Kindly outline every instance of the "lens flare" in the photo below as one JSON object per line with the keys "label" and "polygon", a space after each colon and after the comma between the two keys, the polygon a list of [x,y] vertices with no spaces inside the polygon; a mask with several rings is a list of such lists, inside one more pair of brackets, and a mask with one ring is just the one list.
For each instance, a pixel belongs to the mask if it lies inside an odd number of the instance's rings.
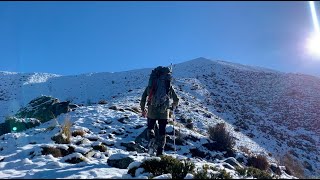
{"label": "lens flare", "polygon": [[319,23],[318,20],[315,6],[315,2],[313,1],[309,1],[311,12],[314,26],[316,33],[320,33]]}
{"label": "lens flare", "polygon": [[307,48],[308,53],[309,53],[314,56],[315,56],[317,60],[320,60],[320,31],[318,19],[317,15],[316,10],[315,2],[313,1],[309,1],[309,3],[311,11],[312,18],[314,27],[314,31],[311,35],[307,40],[306,48]]}
{"label": "lens flare", "polygon": [[17,127],[13,127],[13,129],[11,130],[16,131],[17,129]]}

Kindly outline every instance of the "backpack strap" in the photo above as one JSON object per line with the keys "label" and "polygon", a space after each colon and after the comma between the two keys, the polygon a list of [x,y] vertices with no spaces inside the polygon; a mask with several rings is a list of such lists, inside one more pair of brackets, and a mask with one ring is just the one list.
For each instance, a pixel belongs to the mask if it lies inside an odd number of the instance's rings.
{"label": "backpack strap", "polygon": [[151,101],[153,95],[154,85],[155,87],[154,83],[155,85],[154,81],[152,81],[152,85],[150,91],[149,89],[148,102],[152,102]]}

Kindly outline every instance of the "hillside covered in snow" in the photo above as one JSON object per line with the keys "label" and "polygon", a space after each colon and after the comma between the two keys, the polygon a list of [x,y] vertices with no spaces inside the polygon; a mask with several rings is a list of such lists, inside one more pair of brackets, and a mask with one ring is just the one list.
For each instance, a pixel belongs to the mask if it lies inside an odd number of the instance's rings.
{"label": "hillside covered in snow", "polygon": [[[210,164],[218,170],[225,170],[234,178],[247,178],[234,168],[243,166],[247,163],[244,157],[261,154],[267,158],[270,164],[276,164],[280,167],[290,165],[282,161],[288,154],[303,169],[305,177],[320,177],[320,121],[319,117],[320,101],[320,78],[301,74],[285,73],[263,68],[247,66],[223,61],[214,61],[202,58],[173,65],[174,87],[180,99],[179,107],[175,113],[176,121],[167,126],[168,139],[168,145],[165,152],[178,159],[187,159],[199,168],[204,164]],[[129,144],[135,144],[138,136],[146,129],[146,118],[141,117],[139,106],[141,96],[146,86],[152,68],[113,73],[95,73],[66,76],[43,73],[28,73],[0,72],[0,123],[4,123],[6,118],[13,116],[22,108],[26,107],[30,101],[42,95],[54,97],[62,101],[68,101],[79,106],[73,111],[62,114],[55,118],[36,127],[20,132],[7,133],[0,136],[0,178],[135,178],[128,173],[129,169],[142,163],[148,156],[143,149],[128,148]],[[229,158],[224,152],[216,151],[205,145],[210,142],[208,135],[208,127],[214,126],[219,123],[225,123],[227,129],[235,139],[234,155]],[[72,136],[70,144],[57,144],[50,138],[60,131],[58,127],[50,128],[53,124],[59,125],[63,124],[66,118],[71,119],[71,131],[82,130],[87,133],[80,136]],[[132,162],[128,168],[117,168],[110,165],[111,160],[122,156],[131,158]],[[42,150],[49,147],[59,148],[68,152],[63,157],[42,154]],[[173,129],[174,127],[180,139],[176,153],[172,149]],[[149,174],[137,169],[135,177],[146,178]],[[283,178],[291,178],[290,173],[280,168],[282,172],[277,176]],[[72,164],[67,161],[73,158],[81,158],[83,162]],[[106,145],[106,151],[97,150],[95,146]],[[192,127],[186,127],[184,121],[192,121]],[[167,178],[173,175],[166,174],[157,178]],[[230,159],[235,158],[237,162],[231,163]],[[191,174],[185,177],[193,178]]]}

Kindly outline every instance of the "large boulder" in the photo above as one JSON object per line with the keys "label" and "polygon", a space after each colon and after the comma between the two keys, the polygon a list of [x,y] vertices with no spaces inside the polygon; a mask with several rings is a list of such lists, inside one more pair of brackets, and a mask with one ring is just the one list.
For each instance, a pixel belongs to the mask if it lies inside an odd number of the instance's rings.
{"label": "large boulder", "polygon": [[68,101],[64,102],[60,102],[57,98],[49,97],[51,96],[41,96],[37,98],[36,98],[29,102],[27,106],[23,108],[22,108],[17,112],[16,117],[23,118],[35,118],[41,121],[41,122],[45,122],[50,120],[54,118],[63,113],[68,113],[71,109],[69,106],[70,102]]}

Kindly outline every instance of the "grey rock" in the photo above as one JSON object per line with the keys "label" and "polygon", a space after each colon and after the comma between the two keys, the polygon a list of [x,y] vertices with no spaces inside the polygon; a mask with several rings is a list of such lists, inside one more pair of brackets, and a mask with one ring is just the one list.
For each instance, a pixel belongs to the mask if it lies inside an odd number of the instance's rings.
{"label": "grey rock", "polygon": [[130,142],[128,143],[122,143],[119,145],[126,147],[126,150],[129,151],[137,151],[138,153],[142,153],[146,152],[146,149],[142,146],[138,144],[137,144],[134,142]]}
{"label": "grey rock", "polygon": [[230,157],[226,159],[223,161],[229,164],[234,167],[244,168],[243,167],[234,157]]}
{"label": "grey rock", "polygon": [[279,175],[283,174],[281,173],[281,169],[277,166],[278,165],[273,163],[270,165],[270,169],[273,170],[271,171],[278,175]]}
{"label": "grey rock", "polygon": [[59,133],[57,134],[51,138],[56,144],[68,144],[72,141],[69,139],[61,133]]}
{"label": "grey rock", "polygon": [[129,117],[123,117],[119,119],[118,120],[118,121],[124,124],[127,124],[130,119]]}
{"label": "grey rock", "polygon": [[235,170],[235,167],[234,167],[228,163],[224,162],[222,164],[223,168],[224,167],[231,170]]}
{"label": "grey rock", "polygon": [[129,165],[131,163],[134,161],[133,158],[130,157],[125,155],[119,156],[119,154],[114,154],[112,155],[108,158],[107,162],[109,166],[118,168],[122,169],[126,169]]}

